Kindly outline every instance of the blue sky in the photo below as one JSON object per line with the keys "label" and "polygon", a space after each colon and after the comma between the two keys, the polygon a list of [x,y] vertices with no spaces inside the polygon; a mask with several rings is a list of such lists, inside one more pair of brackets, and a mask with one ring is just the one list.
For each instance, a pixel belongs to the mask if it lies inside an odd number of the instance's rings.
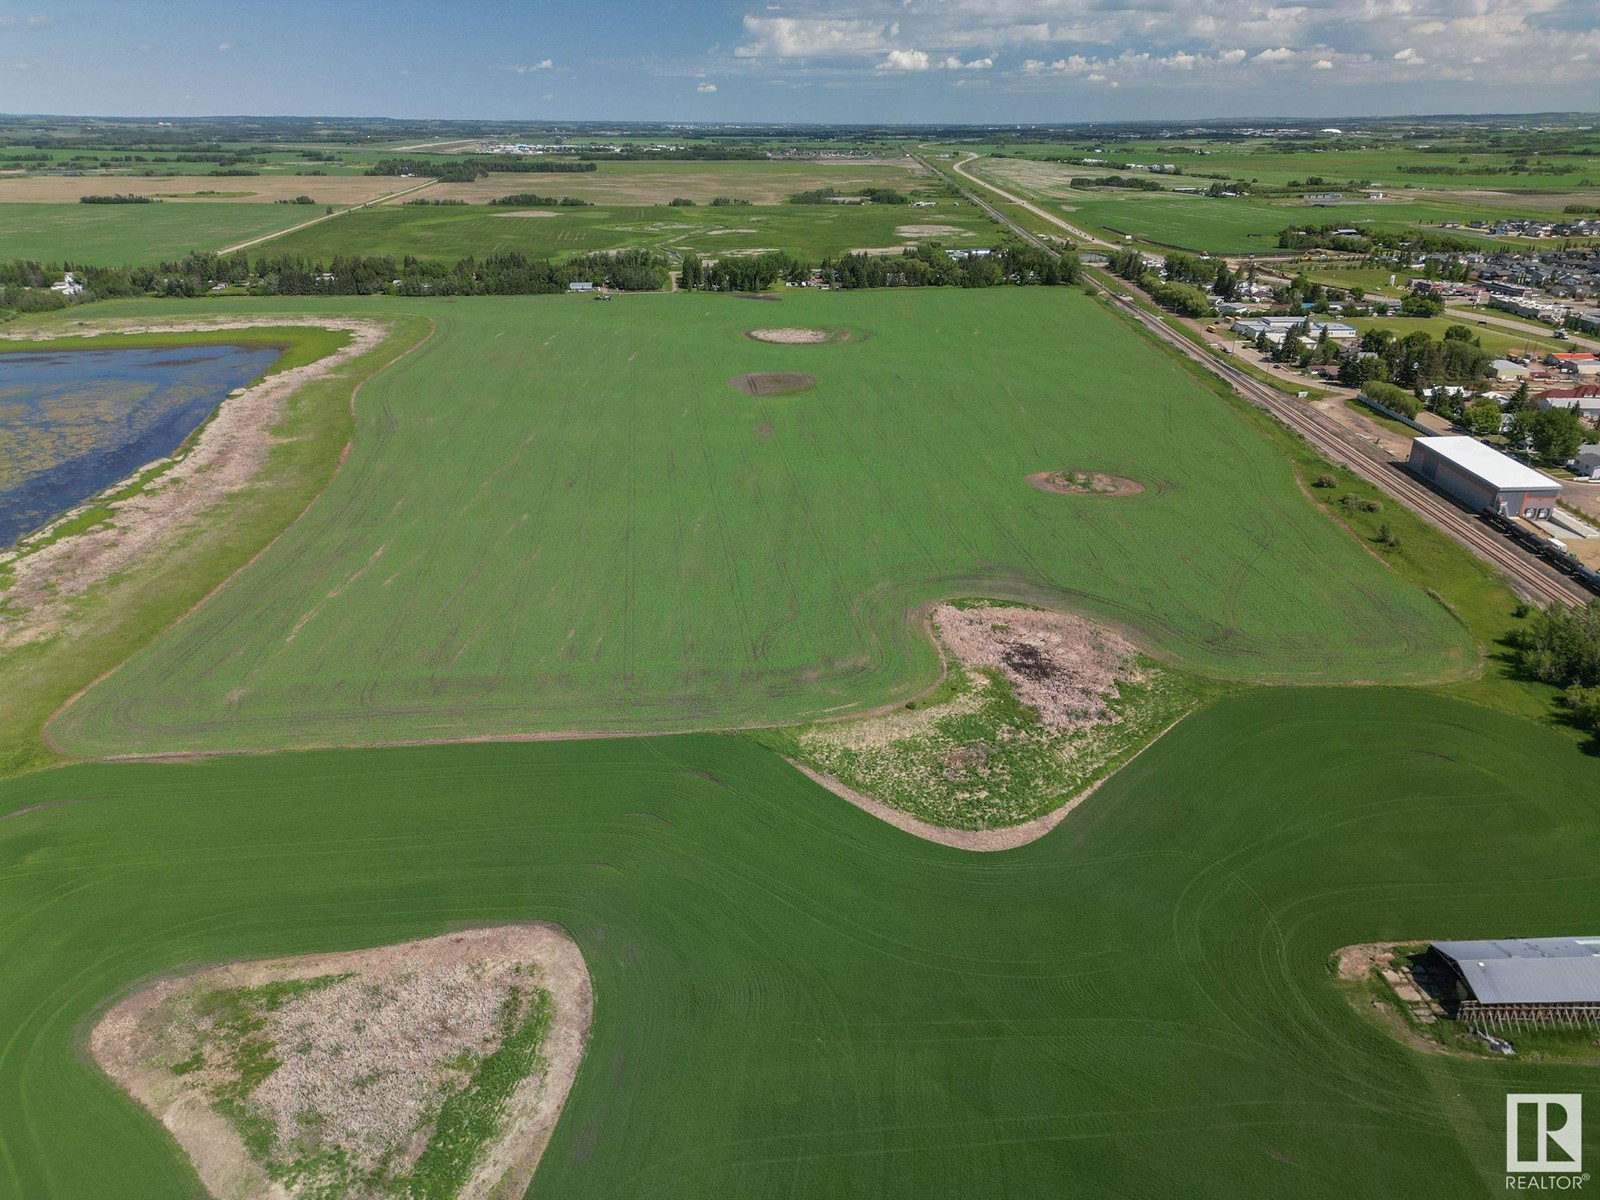
{"label": "blue sky", "polygon": [[293,114],[516,119],[1035,122],[1224,116],[1314,116],[1600,109],[1600,0],[910,0],[751,2],[654,0],[0,0],[0,111],[119,115]]}

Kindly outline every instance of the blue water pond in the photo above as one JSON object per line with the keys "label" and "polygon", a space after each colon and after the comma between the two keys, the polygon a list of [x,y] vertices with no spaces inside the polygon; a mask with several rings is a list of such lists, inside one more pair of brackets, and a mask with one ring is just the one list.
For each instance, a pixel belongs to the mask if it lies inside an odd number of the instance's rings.
{"label": "blue water pond", "polygon": [[4,547],[151,462],[174,452],[232,390],[248,383],[273,364],[280,351],[267,346],[207,345],[0,353],[0,547]]}

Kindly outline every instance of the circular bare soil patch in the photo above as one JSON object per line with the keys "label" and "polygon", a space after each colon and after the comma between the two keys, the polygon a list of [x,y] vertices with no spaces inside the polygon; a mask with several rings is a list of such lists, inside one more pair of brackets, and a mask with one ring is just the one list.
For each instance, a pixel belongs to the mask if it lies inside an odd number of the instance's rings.
{"label": "circular bare soil patch", "polygon": [[755,341],[785,345],[813,345],[839,343],[848,340],[851,334],[845,330],[830,330],[810,328],[786,327],[782,328],[759,328],[746,331],[745,336]]}
{"label": "circular bare soil patch", "polygon": [[1101,496],[1113,497],[1135,495],[1145,491],[1144,485],[1135,480],[1100,472],[1060,470],[1033,473],[1026,477],[1026,483],[1037,490],[1051,494]]}
{"label": "circular bare soil patch", "polygon": [[797,372],[753,372],[736,376],[729,380],[730,386],[746,394],[759,397],[766,397],[796,393],[815,386],[816,380],[812,376]]}

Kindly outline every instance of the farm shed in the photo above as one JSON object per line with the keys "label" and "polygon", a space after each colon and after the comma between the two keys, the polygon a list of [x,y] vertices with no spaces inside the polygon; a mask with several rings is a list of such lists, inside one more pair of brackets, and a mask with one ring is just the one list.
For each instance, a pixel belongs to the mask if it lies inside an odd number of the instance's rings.
{"label": "farm shed", "polygon": [[1513,516],[1548,519],[1562,490],[1560,483],[1468,436],[1439,436],[1414,438],[1409,463],[1411,470],[1443,492],[1477,511],[1490,510]]}
{"label": "farm shed", "polygon": [[1474,1023],[1503,1023],[1509,1021],[1538,1023],[1600,1020],[1600,936],[1442,942],[1433,943],[1428,950],[1429,963],[1454,982],[1459,1018]]}

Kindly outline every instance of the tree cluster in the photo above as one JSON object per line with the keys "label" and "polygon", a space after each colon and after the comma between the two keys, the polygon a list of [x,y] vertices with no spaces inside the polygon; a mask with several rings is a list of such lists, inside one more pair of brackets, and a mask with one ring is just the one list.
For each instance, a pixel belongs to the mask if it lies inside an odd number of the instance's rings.
{"label": "tree cluster", "polygon": [[596,171],[596,164],[592,161],[501,155],[439,159],[393,158],[380,160],[363,173],[370,176],[430,176],[447,183],[468,183],[491,173],[580,173]]}
{"label": "tree cluster", "polygon": [[592,202],[582,198],[542,196],[534,193],[516,193],[489,200],[489,205],[494,206],[529,208],[581,207],[592,207]]}
{"label": "tree cluster", "polygon": [[908,249],[899,256],[852,254],[822,264],[823,275],[840,289],[899,287],[984,287],[1008,285],[1068,285],[1082,282],[1082,270],[1077,255],[1073,251],[1053,252],[1011,242],[987,256],[950,257],[936,242]]}
{"label": "tree cluster", "polygon": [[685,255],[680,274],[680,287],[685,290],[744,292],[761,291],[782,280],[799,281],[809,277],[810,268],[807,264],[781,251],[768,251],[758,255],[744,256],[725,256],[715,262],[707,263],[694,254]]}
{"label": "tree cluster", "polygon": [[1581,608],[1555,603],[1534,615],[1527,627],[1518,632],[1514,642],[1517,666],[1527,676],[1565,689],[1565,701],[1575,722],[1590,733],[1600,736],[1600,600],[1592,600]]}

